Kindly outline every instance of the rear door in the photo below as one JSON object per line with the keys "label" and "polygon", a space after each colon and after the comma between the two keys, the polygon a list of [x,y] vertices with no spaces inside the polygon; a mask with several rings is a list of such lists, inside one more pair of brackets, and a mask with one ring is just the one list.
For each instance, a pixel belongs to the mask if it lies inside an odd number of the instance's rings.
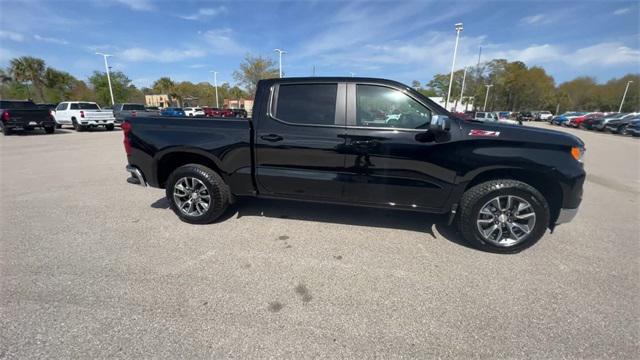
{"label": "rear door", "polygon": [[435,113],[420,98],[405,89],[385,85],[361,83],[348,84],[347,95],[346,172],[345,198],[353,202],[375,205],[381,205],[412,209],[437,210],[444,206],[455,178],[455,171],[446,166],[452,162],[448,158],[451,152],[448,139],[436,141],[433,134],[427,129]]}
{"label": "rear door", "polygon": [[346,87],[344,83],[332,82],[302,83],[285,83],[273,85],[270,90],[270,101],[264,116],[256,120],[256,168],[257,180],[260,192],[264,194],[290,197],[311,198],[337,201],[342,198],[345,157],[344,153],[345,137],[345,111]]}

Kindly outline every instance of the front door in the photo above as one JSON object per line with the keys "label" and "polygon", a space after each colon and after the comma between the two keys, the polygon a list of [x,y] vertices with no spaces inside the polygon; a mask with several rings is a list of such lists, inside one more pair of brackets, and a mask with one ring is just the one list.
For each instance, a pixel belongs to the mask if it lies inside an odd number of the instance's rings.
{"label": "front door", "polygon": [[418,208],[428,210],[435,210],[444,206],[455,178],[455,171],[447,167],[447,157],[452,153],[449,148],[451,144],[447,141],[437,141],[427,128],[434,114],[418,97],[403,89],[371,84],[348,84],[347,116],[346,169],[348,173],[348,180],[345,187],[345,197],[353,202],[408,208]]}
{"label": "front door", "polygon": [[344,172],[345,156],[344,152],[345,138],[345,113],[346,85],[334,82],[304,83],[284,83],[273,85],[271,92],[271,101],[263,118],[254,119],[256,126],[256,172],[260,194],[283,196],[295,198],[315,198],[321,200],[336,201],[341,199],[343,191],[343,182],[341,177]]}

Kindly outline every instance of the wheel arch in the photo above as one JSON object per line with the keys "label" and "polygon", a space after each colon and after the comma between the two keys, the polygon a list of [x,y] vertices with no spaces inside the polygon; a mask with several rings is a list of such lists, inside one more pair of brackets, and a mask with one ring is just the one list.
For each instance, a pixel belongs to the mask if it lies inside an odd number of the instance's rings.
{"label": "wheel arch", "polygon": [[502,179],[518,180],[527,184],[535,188],[545,197],[550,208],[550,222],[549,226],[552,230],[558,217],[563,201],[563,192],[560,183],[552,174],[538,171],[518,168],[504,168],[502,169],[494,169],[485,171],[476,175],[465,185],[464,190],[465,191],[478,184],[488,181]]}
{"label": "wheel arch", "polygon": [[155,162],[155,171],[157,182],[160,188],[164,188],[168,178],[173,171],[179,167],[188,164],[197,164],[205,166],[211,169],[220,175],[226,183],[227,180],[226,175],[221,169],[221,165],[219,160],[210,154],[198,149],[181,148],[159,154]]}

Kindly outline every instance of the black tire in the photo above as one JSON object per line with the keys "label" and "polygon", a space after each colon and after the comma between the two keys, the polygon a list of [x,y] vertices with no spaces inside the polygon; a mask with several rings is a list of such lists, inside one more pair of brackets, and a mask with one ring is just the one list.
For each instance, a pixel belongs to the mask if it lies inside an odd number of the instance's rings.
{"label": "black tire", "polygon": [[[467,241],[482,250],[498,253],[517,253],[535,244],[544,234],[550,222],[550,209],[547,201],[541,193],[530,185],[516,180],[503,179],[489,181],[473,186],[464,193],[461,200],[457,219],[459,231]],[[517,196],[529,202],[535,214],[535,223],[530,233],[524,236],[520,242],[508,247],[498,245],[486,240],[481,234],[478,228],[477,221],[481,208],[494,197],[506,195]]]}
{"label": "black tire", "polygon": [[86,129],[85,126],[80,125],[75,118],[72,118],[72,123],[74,130],[78,131],[76,132],[81,132],[85,130]]}
{"label": "black tire", "polygon": [[107,131],[113,131],[115,127],[115,125],[113,124],[107,124],[105,127]]}
{"label": "black tire", "polygon": [[[218,219],[225,211],[229,205],[230,197],[230,193],[229,188],[222,178],[213,170],[205,166],[197,164],[187,164],[176,169],[169,177],[166,184],[166,196],[174,213],[183,221],[192,224],[206,224],[211,223]],[[206,211],[201,216],[191,216],[184,213],[179,209],[174,198],[174,188],[179,180],[185,177],[190,177],[198,179],[204,184],[207,189],[208,193],[211,197],[212,203]]]}
{"label": "black tire", "polygon": [[45,133],[48,134],[53,134],[55,131],[55,126],[51,126],[49,127],[44,127]]}

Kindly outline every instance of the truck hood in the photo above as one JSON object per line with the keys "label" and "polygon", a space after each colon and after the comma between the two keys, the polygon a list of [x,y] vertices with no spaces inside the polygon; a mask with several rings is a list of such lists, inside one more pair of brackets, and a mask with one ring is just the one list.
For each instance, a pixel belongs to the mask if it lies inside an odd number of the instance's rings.
{"label": "truck hood", "polygon": [[527,126],[513,125],[501,123],[487,123],[471,121],[464,121],[461,125],[461,129],[465,135],[471,138],[500,140],[503,141],[513,141],[525,143],[535,143],[551,145],[556,145],[572,147],[577,146],[584,147],[584,142],[579,138],[571,134],[559,131],[539,128]]}

